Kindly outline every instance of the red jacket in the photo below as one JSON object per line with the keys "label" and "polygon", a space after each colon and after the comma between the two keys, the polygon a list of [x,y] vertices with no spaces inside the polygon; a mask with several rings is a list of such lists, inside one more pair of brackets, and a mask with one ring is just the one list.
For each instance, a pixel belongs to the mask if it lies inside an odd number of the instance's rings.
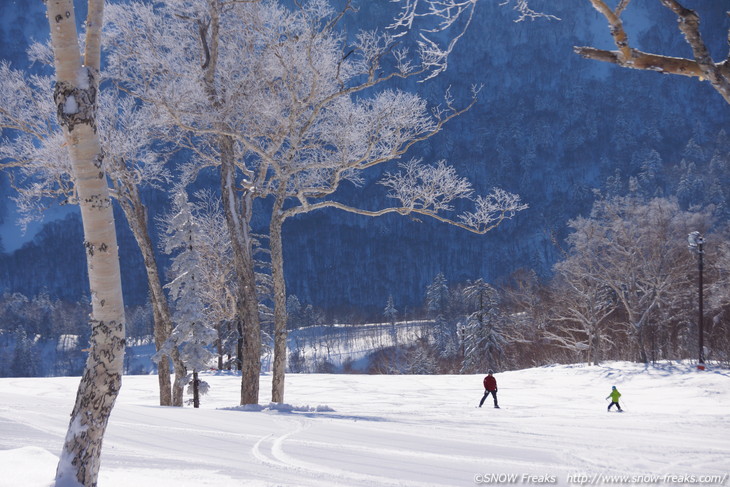
{"label": "red jacket", "polygon": [[497,386],[496,379],[492,376],[487,375],[484,379],[483,382],[484,386],[487,391],[495,391],[497,390]]}

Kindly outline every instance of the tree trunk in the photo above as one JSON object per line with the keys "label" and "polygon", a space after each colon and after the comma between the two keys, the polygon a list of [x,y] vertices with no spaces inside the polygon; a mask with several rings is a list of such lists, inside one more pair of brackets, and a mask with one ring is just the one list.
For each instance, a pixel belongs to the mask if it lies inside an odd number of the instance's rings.
{"label": "tree trunk", "polygon": [[[220,155],[222,199],[227,226],[230,234],[238,288],[236,300],[237,314],[236,320],[240,335],[238,358],[242,372],[241,405],[258,404],[261,348],[260,326],[254,268],[253,247],[249,226],[252,201],[251,194],[246,192],[241,199],[236,195],[235,180],[236,171],[233,141],[230,136],[221,135],[218,139]],[[203,80],[209,100],[214,107],[220,107],[221,103],[215,83],[217,68],[221,6],[218,0],[208,0],[208,20],[198,19],[198,25],[206,61],[203,65]],[[218,128],[224,133],[230,132],[225,124],[221,123]],[[210,28],[210,36],[206,35]]]}
{"label": "tree trunk", "polygon": [[89,0],[85,67],[81,66],[73,0],[46,0],[56,71],[56,83],[54,94],[60,124],[63,128],[70,154],[74,180],[82,217],[92,302],[90,351],[79,387],[68,430],[56,473],[56,482],[62,484],[77,483],[86,487],[97,485],[103,436],[112,410],[120,389],[123,371],[125,339],[124,308],[114,218],[105,174],[102,167],[103,157],[96,128],[96,120],[101,31],[103,16],[103,0]]}
{"label": "tree trunk", "polygon": [[648,354],[646,350],[645,339],[644,326],[638,325],[634,325],[634,338],[636,343],[638,354],[639,362],[646,364],[648,363]]}
{"label": "tree trunk", "polygon": [[216,331],[217,335],[216,342],[216,348],[218,357],[217,358],[217,368],[219,371],[223,370],[223,349],[222,330],[223,322],[216,324]]}
{"label": "tree trunk", "polygon": [[194,408],[199,408],[200,404],[199,393],[199,384],[198,373],[197,371],[193,371],[193,404]]}
{"label": "tree trunk", "polygon": [[175,407],[183,407],[184,391],[184,382],[187,375],[187,370],[180,357],[178,347],[172,347],[171,356],[175,377],[172,388],[173,396],[173,401],[172,405]]}
{"label": "tree trunk", "polygon": [[229,136],[221,136],[219,142],[221,153],[221,171],[222,201],[227,224],[230,234],[238,289],[236,299],[237,317],[240,327],[242,342],[242,352],[239,356],[242,372],[241,397],[241,405],[258,404],[261,348],[260,325],[258,309],[258,298],[256,290],[252,240],[249,225],[252,200],[249,193],[244,194],[243,199],[236,196],[233,142]]}
{"label": "tree trunk", "polygon": [[285,284],[282,239],[282,230],[283,220],[281,216],[281,210],[283,203],[283,198],[279,196],[273,206],[269,230],[274,303],[274,355],[272,379],[272,403],[283,403],[285,384],[287,340],[286,288]]}
{"label": "tree trunk", "polygon": [[[169,337],[173,329],[171,315],[166,297],[162,285],[154,251],[153,244],[148,231],[146,209],[142,202],[137,189],[135,185],[125,182],[120,182],[119,192],[124,194],[119,201],[143,257],[153,312],[154,324],[153,332],[156,351],[160,349]],[[184,367],[176,349],[172,355],[175,373],[175,380],[171,385],[170,374],[170,366],[168,357],[163,356],[158,363],[158,380],[161,406],[182,406],[183,392],[182,380],[186,375],[179,375]]]}
{"label": "tree trunk", "polygon": [[588,339],[589,343],[589,362],[595,366],[599,365],[601,359],[600,354],[601,343],[600,334],[594,331],[590,331]]}

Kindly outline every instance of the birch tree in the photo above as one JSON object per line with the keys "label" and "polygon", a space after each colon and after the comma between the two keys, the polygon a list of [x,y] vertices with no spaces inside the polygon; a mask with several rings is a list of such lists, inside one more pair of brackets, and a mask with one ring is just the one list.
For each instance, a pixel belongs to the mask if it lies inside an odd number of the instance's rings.
{"label": "birch tree", "polygon": [[[714,60],[700,30],[700,15],[697,11],[686,8],[677,0],[657,0],[676,16],[679,31],[692,51],[692,58],[684,58],[646,52],[635,47],[630,39],[622,18],[629,9],[631,0],[620,0],[613,9],[606,0],[586,0],[607,20],[609,31],[618,50],[612,51],[584,46],[574,46],[574,51],[585,58],[615,64],[622,67],[690,77],[702,81],[707,80],[726,102],[730,104],[730,63],[727,57],[719,61]],[[709,12],[715,7],[714,2],[707,2],[707,7]],[[715,8],[715,15],[721,13]]]}
{"label": "birch tree", "polygon": [[103,156],[97,131],[97,99],[99,80],[103,0],[89,0],[83,63],[77,33],[73,0],[48,0],[46,4],[56,69],[56,80],[53,97],[57,110],[58,122],[62,127],[70,157],[75,190],[81,210],[92,302],[90,351],[80,384],[56,474],[56,485],[71,485],[96,486],[103,438],[110,415],[121,386],[124,359],[125,325],[120,269],[113,213],[103,166]]}

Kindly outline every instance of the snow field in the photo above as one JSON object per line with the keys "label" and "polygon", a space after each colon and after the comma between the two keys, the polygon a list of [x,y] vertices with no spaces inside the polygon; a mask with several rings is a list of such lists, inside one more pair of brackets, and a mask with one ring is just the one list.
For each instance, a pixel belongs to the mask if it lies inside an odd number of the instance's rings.
{"label": "snow field", "polygon": [[[126,376],[105,439],[99,485],[104,487],[269,486],[428,486],[507,485],[730,485],[730,418],[730,372],[717,369],[699,372],[691,364],[661,364],[654,367],[614,361],[601,366],[555,366],[496,374],[501,410],[494,410],[490,397],[482,409],[476,407],[482,395],[481,376],[384,376],[307,374],[287,376],[287,407],[237,408],[240,378],[234,375],[205,375],[212,391],[202,399],[201,410],[157,407],[155,376]],[[46,487],[51,483],[79,378],[42,378],[38,379],[0,379],[0,487]],[[618,387],[625,413],[606,412],[611,385]],[[260,397],[268,397],[271,377],[263,376]]]}

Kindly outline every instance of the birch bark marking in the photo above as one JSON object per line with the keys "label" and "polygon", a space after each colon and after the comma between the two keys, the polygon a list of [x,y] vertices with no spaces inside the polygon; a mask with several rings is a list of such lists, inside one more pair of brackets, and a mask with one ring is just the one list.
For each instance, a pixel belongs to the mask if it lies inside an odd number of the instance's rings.
{"label": "birch bark marking", "polygon": [[69,485],[96,486],[104,432],[121,385],[125,340],[124,311],[118,253],[113,214],[105,174],[102,168],[103,157],[96,128],[96,100],[100,59],[99,41],[103,14],[103,0],[89,0],[86,65],[82,66],[75,21],[73,0],[46,0],[56,71],[56,83],[54,98],[58,111],[59,124],[63,127],[69,150],[82,218],[92,303],[90,351],[79,387],[68,430],[56,473],[56,485]]}

